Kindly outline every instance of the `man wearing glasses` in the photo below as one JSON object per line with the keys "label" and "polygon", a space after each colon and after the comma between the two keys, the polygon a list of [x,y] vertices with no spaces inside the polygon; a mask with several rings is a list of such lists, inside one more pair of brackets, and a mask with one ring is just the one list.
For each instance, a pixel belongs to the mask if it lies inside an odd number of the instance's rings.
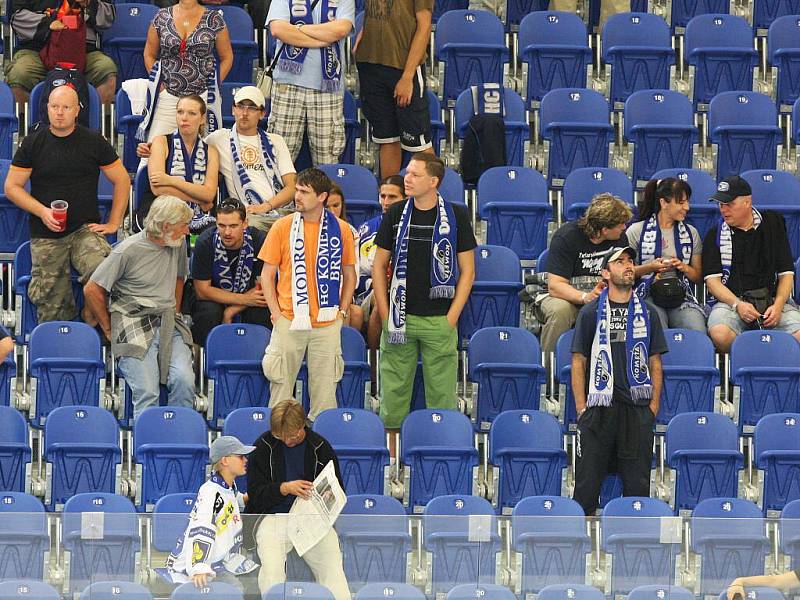
{"label": "man wearing glasses", "polygon": [[259,279],[263,262],[257,257],[267,237],[265,233],[249,225],[244,204],[234,198],[226,198],[218,205],[216,227],[208,229],[199,236],[194,249],[191,268],[191,273],[197,298],[191,309],[193,340],[203,346],[208,333],[220,323],[230,323],[237,314],[242,322],[272,327],[269,309]]}

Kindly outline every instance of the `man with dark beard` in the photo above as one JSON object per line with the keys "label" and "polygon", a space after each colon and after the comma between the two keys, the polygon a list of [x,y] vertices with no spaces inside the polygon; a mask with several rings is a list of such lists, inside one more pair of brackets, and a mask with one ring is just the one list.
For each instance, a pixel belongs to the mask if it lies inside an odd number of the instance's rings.
{"label": "man with dark beard", "polygon": [[601,274],[607,285],[597,298],[585,306],[578,315],[572,347],[572,383],[576,406],[577,419],[576,452],[577,456],[574,497],[588,515],[593,515],[597,507],[602,482],[607,473],[618,473],[622,480],[624,496],[649,496],[649,476],[653,453],[653,428],[662,386],[662,365],[660,356],[667,348],[660,320],[651,316],[644,301],[633,292],[635,251],[629,247],[613,247],[603,256]]}

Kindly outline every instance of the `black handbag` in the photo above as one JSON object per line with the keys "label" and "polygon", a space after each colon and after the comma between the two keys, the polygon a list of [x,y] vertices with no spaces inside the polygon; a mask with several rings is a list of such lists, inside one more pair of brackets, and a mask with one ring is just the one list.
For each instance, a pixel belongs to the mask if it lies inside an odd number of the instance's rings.
{"label": "black handbag", "polygon": [[654,280],[650,287],[650,295],[652,300],[657,306],[667,309],[671,309],[679,307],[685,300],[686,294],[686,290],[680,278],[676,277],[662,277]]}

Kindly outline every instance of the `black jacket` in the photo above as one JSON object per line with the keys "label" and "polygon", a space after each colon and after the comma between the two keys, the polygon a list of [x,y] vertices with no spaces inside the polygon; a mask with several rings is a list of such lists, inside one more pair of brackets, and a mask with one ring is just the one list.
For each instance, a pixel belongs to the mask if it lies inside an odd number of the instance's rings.
{"label": "black jacket", "polygon": [[[273,436],[269,430],[256,439],[255,449],[249,456],[247,472],[248,503],[245,508],[245,514],[270,514],[286,497],[281,494],[280,485],[286,481],[285,476],[284,443]],[[319,435],[306,427],[306,442],[304,476],[306,480],[313,481],[325,467],[329,461],[333,461],[337,479],[344,490],[344,485],[339,468],[338,460],[329,442]]]}

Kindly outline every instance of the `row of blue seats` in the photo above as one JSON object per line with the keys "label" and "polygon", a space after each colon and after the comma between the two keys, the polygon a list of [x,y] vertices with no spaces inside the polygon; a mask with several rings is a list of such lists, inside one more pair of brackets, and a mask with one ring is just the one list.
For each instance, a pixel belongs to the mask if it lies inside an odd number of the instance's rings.
{"label": "row of blue seats", "polygon": [[[595,558],[588,528],[596,527],[600,553],[610,565],[604,587],[612,598],[647,584],[680,585],[677,564],[691,561],[691,555],[680,555],[684,546],[702,562],[694,571],[697,595],[720,594],[735,576],[763,573],[765,558],[787,556],[794,566],[800,558],[800,500],[787,505],[778,521],[765,521],[754,503],[736,498],[709,498],[698,505],[684,528],[684,519],[673,517],[670,508],[660,500],[643,497],[616,498],[607,504],[597,525],[587,522],[579,505],[569,498],[553,496],[528,497],[519,503],[509,519],[497,519],[487,501],[473,496],[447,495],[431,500],[420,520],[410,520],[396,500],[382,496],[352,495],[336,522],[346,576],[353,593],[372,583],[404,583],[412,579],[407,560],[416,538],[426,555],[418,559],[429,568],[423,586],[431,599],[463,583],[494,585],[500,575],[497,564],[512,564],[504,548],[519,555],[511,579],[520,596],[543,593],[548,586],[588,582],[590,557]],[[60,537],[69,556],[69,592],[76,592],[90,582],[107,579],[134,581],[137,554],[171,551],[185,528],[196,496],[184,493],[163,497],[147,523],[145,540],[141,539],[139,520],[128,499],[111,494],[85,493],[70,498],[60,519]],[[1,497],[0,518],[5,525],[0,548],[9,561],[4,563],[4,578],[43,579],[47,553],[51,545],[45,514],[35,497],[10,492]],[[311,581],[311,574],[293,554],[287,561],[287,577],[294,581]],[[605,595],[593,587],[600,599]]]}

